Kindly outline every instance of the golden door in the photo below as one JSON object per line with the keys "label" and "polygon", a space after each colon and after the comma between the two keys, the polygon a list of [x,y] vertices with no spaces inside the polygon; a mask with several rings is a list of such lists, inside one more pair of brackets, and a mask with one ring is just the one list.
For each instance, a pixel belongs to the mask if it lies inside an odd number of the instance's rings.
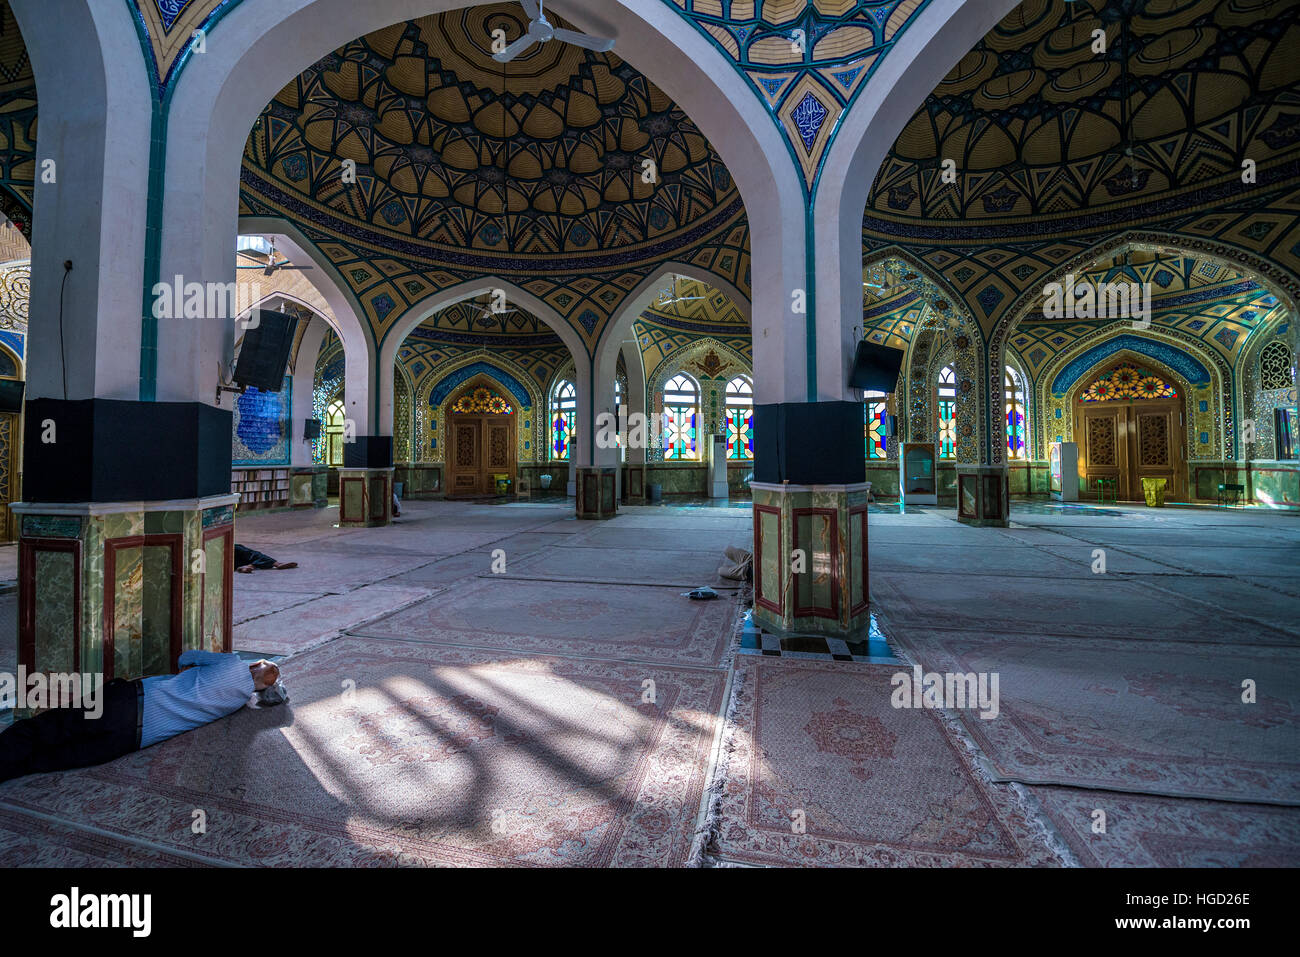
{"label": "golden door", "polygon": [[1121,501],[1144,501],[1141,478],[1166,478],[1166,499],[1183,500],[1186,473],[1182,437],[1182,403],[1177,400],[1151,400],[1128,403],[1101,403],[1083,406],[1077,411],[1075,424],[1080,454],[1079,463],[1084,495],[1095,491],[1098,479],[1114,479],[1116,498]]}
{"label": "golden door", "polygon": [[451,446],[448,467],[449,478],[448,489],[449,495],[490,495],[496,493],[495,476],[506,475],[513,482],[515,478],[515,441],[514,416],[508,415],[451,414],[447,420]]}

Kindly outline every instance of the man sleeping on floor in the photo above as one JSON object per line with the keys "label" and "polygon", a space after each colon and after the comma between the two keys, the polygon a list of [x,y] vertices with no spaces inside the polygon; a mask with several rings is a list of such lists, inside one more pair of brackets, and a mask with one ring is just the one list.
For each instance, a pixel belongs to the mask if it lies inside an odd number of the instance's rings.
{"label": "man sleeping on floor", "polygon": [[279,562],[265,554],[235,542],[234,551],[234,557],[235,571],[241,573],[251,573],[255,570],[266,570],[270,569],[283,570],[297,568],[297,562]]}
{"label": "man sleeping on floor", "polygon": [[108,682],[101,691],[102,710],[56,707],[15,723],[0,735],[0,782],[30,774],[99,765],[241,710],[254,694],[262,707],[288,701],[277,665],[265,660],[249,663],[235,655],[189,649],[179,657],[180,674]]}

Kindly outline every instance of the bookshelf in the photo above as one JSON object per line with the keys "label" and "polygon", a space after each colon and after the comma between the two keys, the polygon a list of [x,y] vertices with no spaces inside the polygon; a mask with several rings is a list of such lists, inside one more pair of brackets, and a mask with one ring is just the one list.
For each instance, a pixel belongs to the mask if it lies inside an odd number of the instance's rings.
{"label": "bookshelf", "polygon": [[238,469],[232,470],[231,492],[241,495],[238,508],[242,510],[288,507],[290,499],[289,476],[291,470],[284,468]]}

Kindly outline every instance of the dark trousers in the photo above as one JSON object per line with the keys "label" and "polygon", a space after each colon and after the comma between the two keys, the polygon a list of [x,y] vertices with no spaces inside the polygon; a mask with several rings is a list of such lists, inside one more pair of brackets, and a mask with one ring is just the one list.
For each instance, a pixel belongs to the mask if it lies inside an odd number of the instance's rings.
{"label": "dark trousers", "polygon": [[103,712],[97,719],[78,708],[52,708],[26,720],[17,721],[0,735],[0,781],[35,773],[59,771],[105,763],[139,748],[143,698],[142,684],[139,680],[113,679],[102,688]]}
{"label": "dark trousers", "polygon": [[234,566],[238,568],[250,565],[257,569],[264,570],[273,568],[276,563],[274,559],[264,554],[236,543],[234,554]]}

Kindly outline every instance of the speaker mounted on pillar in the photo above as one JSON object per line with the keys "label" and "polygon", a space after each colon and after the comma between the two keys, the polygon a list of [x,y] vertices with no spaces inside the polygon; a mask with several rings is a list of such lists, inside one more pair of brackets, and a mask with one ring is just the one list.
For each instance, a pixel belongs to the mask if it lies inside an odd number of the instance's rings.
{"label": "speaker mounted on pillar", "polygon": [[904,351],[870,342],[864,339],[858,343],[849,380],[849,387],[857,389],[891,394],[896,390],[898,377],[904,358]]}
{"label": "speaker mounted on pillar", "polygon": [[233,377],[234,383],[241,387],[251,386],[262,392],[279,392],[282,386],[295,336],[298,318],[288,313],[254,309],[250,315],[240,349]]}

